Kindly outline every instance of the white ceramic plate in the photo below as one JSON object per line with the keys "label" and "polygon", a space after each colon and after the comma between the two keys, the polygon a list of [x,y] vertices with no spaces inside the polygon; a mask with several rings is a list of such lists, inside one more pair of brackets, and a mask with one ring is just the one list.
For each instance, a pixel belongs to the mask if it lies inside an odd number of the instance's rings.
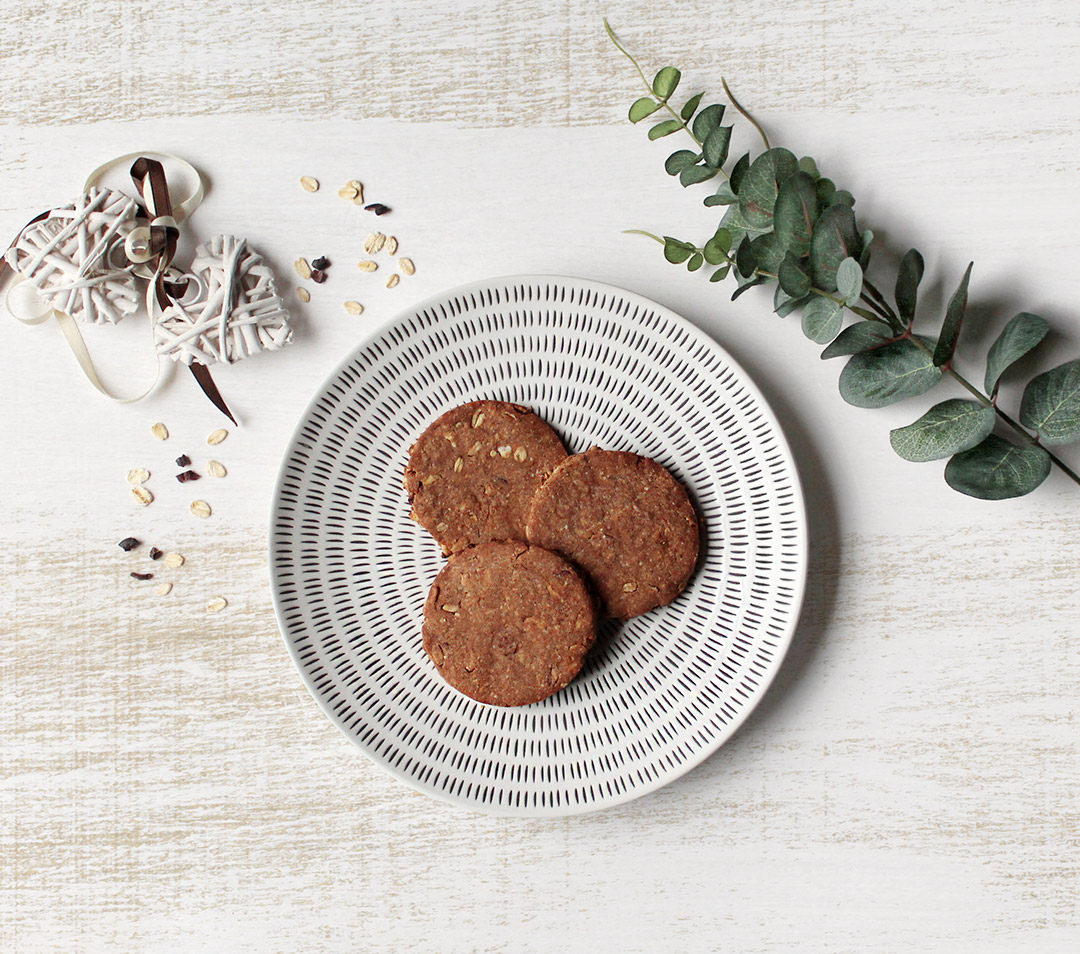
{"label": "white ceramic plate", "polygon": [[[275,607],[285,642],[302,678],[329,718],[371,759],[412,787],[445,801],[478,811],[529,816],[577,814],[622,803],[661,787],[695,766],[726,741],[764,695],[791,640],[800,609],[806,569],[806,526],[801,491],[787,445],[767,404],[747,376],[716,343],[670,311],[636,294],[587,280],[533,276],[498,279],[451,290],[412,309],[360,346],[330,377],[303,414],[282,463],[272,511],[270,553]],[[421,647],[422,608],[430,583],[444,562],[436,545],[411,519],[401,481],[409,447],[432,419],[452,407],[481,397],[527,404],[558,431],[572,453],[597,445],[655,457],[687,486],[703,520],[702,560],[686,591],[668,606],[602,631],[581,675],[567,689],[536,705],[514,709],[479,705],[444,683]]]}

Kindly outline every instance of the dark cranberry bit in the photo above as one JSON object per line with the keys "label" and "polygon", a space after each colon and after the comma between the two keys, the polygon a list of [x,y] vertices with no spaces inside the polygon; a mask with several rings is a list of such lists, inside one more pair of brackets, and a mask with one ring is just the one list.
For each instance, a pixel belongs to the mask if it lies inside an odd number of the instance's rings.
{"label": "dark cranberry bit", "polygon": [[128,537],[121,540],[118,544],[119,547],[127,553],[141,545],[141,541],[133,537]]}
{"label": "dark cranberry bit", "polygon": [[130,576],[134,579],[142,581],[146,581],[153,578],[153,573],[147,573],[131,572]]}
{"label": "dark cranberry bit", "polygon": [[320,284],[326,282],[327,276],[324,271],[317,269],[313,269],[311,275],[313,281]]}
{"label": "dark cranberry bit", "polygon": [[365,210],[372,211],[375,215],[380,216],[391,211],[389,207],[381,203],[373,203],[368,205],[364,206]]}
{"label": "dark cranberry bit", "polygon": [[324,256],[321,256],[311,261],[311,266],[313,270],[326,270],[330,265],[329,260]]}
{"label": "dark cranberry bit", "polygon": [[175,462],[178,467],[188,467],[191,463],[191,459],[185,454],[177,458]]}
{"label": "dark cranberry bit", "polygon": [[151,547],[149,554],[150,559],[155,561],[159,559],[163,556],[163,551],[155,547]]}
{"label": "dark cranberry bit", "polygon": [[200,479],[200,475],[190,469],[189,470],[175,476],[179,482],[183,483]]}

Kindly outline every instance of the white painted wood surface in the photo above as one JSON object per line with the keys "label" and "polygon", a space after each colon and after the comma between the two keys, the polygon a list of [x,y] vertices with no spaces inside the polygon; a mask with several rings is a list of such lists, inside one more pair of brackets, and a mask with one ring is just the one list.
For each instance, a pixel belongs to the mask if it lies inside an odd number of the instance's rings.
{"label": "white painted wood surface", "polygon": [[[250,236],[289,286],[295,256],[329,254],[332,278],[298,312],[297,344],[217,374],[244,425],[214,452],[230,476],[184,488],[171,480],[173,456],[209,457],[202,439],[220,420],[183,374],[139,406],[109,405],[77,378],[57,328],[2,323],[3,487],[0,509],[0,592],[5,638],[0,664],[0,950],[20,952],[696,951],[1073,952],[1080,942],[1077,698],[1080,694],[1080,491],[1056,474],[1032,497],[992,505],[958,497],[942,484],[939,465],[906,465],[890,453],[886,432],[918,409],[855,410],[838,399],[835,367],[752,292],[733,305],[718,288],[663,263],[652,244],[619,234],[627,226],[705,236],[716,217],[662,174],[663,148],[623,121],[637,77],[601,33],[604,12],[650,69],[677,61],[687,90],[728,78],[777,140],[817,157],[824,171],[859,196],[858,212],[894,252],[919,245],[939,301],[973,258],[973,315],[981,340],[1021,306],[1047,315],[1055,330],[1042,366],[1080,353],[1078,17],[1070,4],[875,2],[489,4],[187,2],[7,5],[0,11],[0,233],[10,235],[39,208],[68,201],[97,162],[138,147],[178,151],[207,171],[213,190],[192,223],[191,240],[225,229]],[[795,647],[767,700],[730,744],[687,777],[645,800],[596,816],[531,823],[463,814],[405,789],[368,762],[323,718],[286,657],[272,616],[265,555],[268,506],[278,460],[301,408],[344,353],[397,310],[447,286],[490,275],[535,271],[584,275],[620,284],[668,304],[717,337],[755,377],[785,422],[811,503],[813,558],[808,599]],[[418,271],[394,290],[352,268],[370,221],[333,194],[354,175],[395,211],[377,223],[397,235]],[[87,335],[113,383],[149,379],[146,325],[134,321]],[[114,546],[128,532],[188,557],[166,599],[126,575],[150,562]],[[136,511],[122,478],[135,465],[152,470],[153,506]],[[214,517],[195,522],[185,507],[196,494],[212,502]],[[314,197],[296,185],[304,173],[325,183]],[[202,607],[218,593],[231,602],[218,616]],[[149,436],[156,419],[173,432],[165,445]],[[359,319],[342,311],[348,297],[368,306]]]}

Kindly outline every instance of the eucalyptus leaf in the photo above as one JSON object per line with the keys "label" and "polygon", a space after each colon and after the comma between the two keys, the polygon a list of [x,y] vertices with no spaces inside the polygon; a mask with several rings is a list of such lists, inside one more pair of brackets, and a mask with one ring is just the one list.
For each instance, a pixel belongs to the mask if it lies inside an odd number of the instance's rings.
{"label": "eucalyptus leaf", "polygon": [[859,265],[865,274],[868,267],[871,256],[871,248],[874,236],[873,231],[868,229],[863,231],[860,240],[862,248],[859,258]]}
{"label": "eucalyptus leaf", "polygon": [[835,183],[830,179],[826,177],[822,177],[816,180],[815,186],[818,202],[819,213],[825,210],[829,204],[829,200],[836,190]]}
{"label": "eucalyptus leaf", "polygon": [[1048,445],[1066,444],[1080,439],[1080,360],[1071,360],[1033,378],[1025,389],[1020,406],[1020,420],[1026,427],[1036,430],[1042,442]]}
{"label": "eucalyptus leaf", "polygon": [[696,153],[690,150],[679,150],[669,155],[665,163],[665,170],[669,175],[674,176],[679,175],[684,169],[697,163],[702,157],[701,153]]}
{"label": "eucalyptus leaf", "polygon": [[899,266],[895,288],[895,298],[899,316],[904,324],[910,327],[914,319],[916,309],[918,288],[924,273],[924,263],[923,258],[917,250],[912,247],[903,257]]}
{"label": "eucalyptus leaf", "polygon": [[879,321],[864,321],[846,327],[840,333],[822,353],[820,357],[825,360],[835,357],[850,355],[880,347],[892,337],[890,330],[887,326]]}
{"label": "eucalyptus leaf", "polygon": [[781,183],[775,203],[773,221],[776,238],[782,247],[800,257],[809,253],[816,214],[816,192],[813,178],[804,170],[791,175]]}
{"label": "eucalyptus leaf", "polygon": [[718,126],[707,136],[702,145],[702,150],[706,161],[710,166],[721,167],[727,158],[732,126]]}
{"label": "eucalyptus leaf", "polygon": [[731,189],[728,181],[724,181],[718,188],[715,194],[705,197],[703,204],[706,206],[727,205],[731,205],[738,202],[738,197]]}
{"label": "eucalyptus leaf", "polygon": [[734,301],[748,290],[751,288],[765,283],[766,279],[762,276],[759,275],[739,287],[731,296],[731,300]]}
{"label": "eucalyptus leaf", "polygon": [[731,233],[720,227],[705,244],[703,250],[705,259],[709,264],[716,265],[726,261],[726,253],[730,250],[732,242]]}
{"label": "eucalyptus leaf", "polygon": [[780,264],[777,274],[778,280],[785,292],[794,298],[800,298],[810,293],[811,285],[811,279],[796,257],[789,252]]}
{"label": "eucalyptus leaf", "polygon": [[756,258],[753,252],[751,241],[743,241],[739,245],[736,251],[735,261],[738,273],[744,278],[748,279],[753,276],[756,266]]}
{"label": "eucalyptus leaf", "polygon": [[850,305],[849,308],[854,314],[868,321],[872,321],[876,322],[880,321],[880,317],[876,313],[869,309],[858,305]]}
{"label": "eucalyptus leaf", "polygon": [[646,118],[660,108],[661,104],[648,97],[642,97],[637,100],[631,105],[628,113],[628,117],[631,123],[637,123]]}
{"label": "eucalyptus leaf", "polygon": [[704,258],[701,252],[695,252],[691,257],[687,264],[687,269],[692,272],[701,268],[704,262]]}
{"label": "eucalyptus leaf", "polygon": [[729,180],[729,186],[733,193],[737,194],[751,163],[750,153],[747,152],[735,162],[731,170]]}
{"label": "eucalyptus leaf", "polygon": [[733,238],[732,247],[737,248],[746,236],[752,239],[771,230],[769,226],[759,227],[749,224],[742,218],[738,204],[732,204],[726,211],[721,221],[720,226],[728,230]]}
{"label": "eucalyptus leaf", "polygon": [[681,122],[675,120],[667,120],[650,127],[647,137],[651,140],[655,140],[671,134],[682,128]]}
{"label": "eucalyptus leaf", "polygon": [[669,236],[664,236],[664,256],[667,261],[674,264],[680,264],[686,261],[694,251],[694,247],[689,243],[674,238]]}
{"label": "eucalyptus leaf", "polygon": [[777,289],[777,295],[774,295],[774,313],[781,318],[785,318],[794,311],[803,308],[813,300],[815,296],[811,295],[804,296],[800,298],[792,298],[783,292],[782,288],[778,284]]}
{"label": "eucalyptus leaf", "polygon": [[831,292],[837,290],[836,271],[843,260],[849,257],[857,258],[861,250],[859,246],[859,236],[853,212],[847,205],[835,205],[825,210],[815,224],[810,251],[810,264],[811,276],[815,287]]}
{"label": "eucalyptus leaf", "polygon": [[680,173],[679,178],[680,182],[684,187],[705,181],[714,177],[717,173],[718,169],[711,165],[693,165],[685,167]]}
{"label": "eucalyptus leaf", "polygon": [[989,394],[995,393],[1002,375],[1009,367],[1029,352],[1043,340],[1049,331],[1049,325],[1042,317],[1026,312],[1021,312],[1014,316],[1004,328],[990,349],[987,359],[987,366],[984,384],[985,391]]}
{"label": "eucalyptus leaf", "polygon": [[769,150],[757,157],[750,166],[738,189],[740,214],[747,223],[763,229],[772,228],[773,214],[780,183],[797,170],[797,160],[789,150],[778,147]]}
{"label": "eucalyptus leaf", "polygon": [[695,118],[692,125],[692,133],[702,144],[713,131],[720,125],[726,108],[721,104],[712,104],[701,110]]}
{"label": "eucalyptus leaf", "polygon": [[757,267],[770,272],[777,272],[786,255],[785,251],[778,241],[775,233],[765,233],[754,238],[751,243],[755,263]]}
{"label": "eucalyptus leaf", "polygon": [[726,264],[715,270],[710,277],[709,282],[720,282],[728,276],[730,269],[729,265]]}
{"label": "eucalyptus leaf", "polygon": [[975,447],[953,456],[945,468],[945,480],[954,490],[976,498],[995,500],[1022,496],[1036,489],[1049,475],[1051,464],[1050,457],[1044,449],[1035,445],[1019,447],[992,433]]}
{"label": "eucalyptus leaf", "polygon": [[846,305],[855,305],[858,301],[862,290],[863,274],[857,260],[851,256],[841,262],[836,271],[836,279],[837,293],[843,298]]}
{"label": "eucalyptus leaf", "polygon": [[993,431],[996,415],[993,408],[974,401],[962,399],[949,399],[933,406],[912,424],[891,430],[890,443],[896,453],[903,459],[914,462],[923,462],[942,459],[972,448],[983,441]]}
{"label": "eucalyptus leaf", "polygon": [[891,342],[875,349],[854,354],[845,366],[840,376],[839,387],[842,399],[855,406],[869,408],[882,407],[926,392],[940,380],[942,372],[932,361],[931,357],[909,338]]}
{"label": "eucalyptus leaf", "polygon": [[816,162],[812,157],[801,157],[798,161],[798,169],[812,177],[815,181],[820,175]]}
{"label": "eucalyptus leaf", "polygon": [[933,357],[936,366],[944,366],[951,360],[957,344],[968,300],[968,286],[973,262],[969,264],[960,283],[947,304],[946,314]]}
{"label": "eucalyptus leaf", "polygon": [[680,112],[680,117],[684,122],[688,122],[694,114],[704,94],[702,91],[693,96],[685,103]]}
{"label": "eucalyptus leaf", "polygon": [[819,344],[825,344],[836,338],[841,329],[843,321],[842,307],[830,299],[819,296],[814,296],[804,309],[802,316],[802,330],[809,339]]}
{"label": "eucalyptus leaf", "polygon": [[667,100],[675,91],[681,79],[681,73],[676,67],[666,66],[657,73],[652,84],[653,93],[662,100]]}
{"label": "eucalyptus leaf", "polygon": [[854,197],[848,190],[835,190],[829,197],[827,201],[829,206],[840,204],[846,205],[851,208],[855,203]]}

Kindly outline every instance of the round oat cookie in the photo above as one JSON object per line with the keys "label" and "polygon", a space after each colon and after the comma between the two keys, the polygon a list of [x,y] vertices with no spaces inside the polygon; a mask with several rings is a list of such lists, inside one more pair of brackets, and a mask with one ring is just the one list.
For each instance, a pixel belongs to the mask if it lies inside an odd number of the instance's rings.
{"label": "round oat cookie", "polygon": [[577,675],[596,635],[596,613],[592,596],[576,569],[556,553],[516,541],[487,542],[453,555],[432,584],[424,608],[423,647],[448,683],[479,702],[501,706],[519,706],[537,702],[561,690]]}
{"label": "round oat cookie", "polygon": [[525,539],[526,514],[534,492],[567,455],[561,440],[547,424],[525,407],[498,401],[484,400],[461,405],[443,414],[429,426],[411,448],[403,482],[412,506],[412,518],[432,534],[446,555],[492,540]]}
{"label": "round oat cookie", "polygon": [[684,487],[663,467],[652,459],[625,452],[594,449],[565,459],[535,495],[527,521],[527,541],[560,553],[581,569],[593,585],[608,616],[626,620],[672,601],[684,588],[696,565],[699,546],[698,519]]}

